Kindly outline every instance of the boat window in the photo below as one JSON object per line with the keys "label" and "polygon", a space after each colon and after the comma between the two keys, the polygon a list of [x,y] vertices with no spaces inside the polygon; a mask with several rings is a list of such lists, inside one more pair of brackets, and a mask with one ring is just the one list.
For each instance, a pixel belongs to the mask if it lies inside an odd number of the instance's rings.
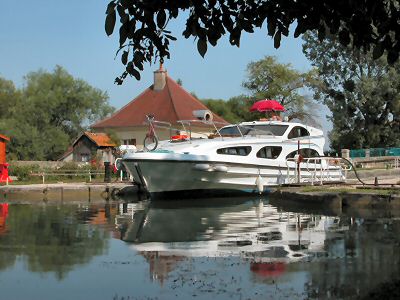
{"label": "boat window", "polygon": [[289,132],[288,137],[288,139],[296,138],[305,136],[309,136],[310,134],[307,129],[303,128],[305,127],[296,126]]}
{"label": "boat window", "polygon": [[280,154],[282,150],[282,147],[276,146],[267,146],[262,148],[257,152],[256,156],[260,158],[272,159],[276,159]]}
{"label": "boat window", "polygon": [[219,154],[232,155],[247,156],[251,151],[251,147],[249,146],[239,146],[237,147],[233,147],[221,148],[217,150],[218,155]]}
{"label": "boat window", "polygon": [[[244,135],[248,134],[246,133],[251,129],[247,128],[243,127],[244,126],[228,126],[230,127],[225,127],[219,130],[219,133],[223,136],[241,136],[241,134],[240,134],[241,131],[242,135]],[[240,131],[239,133],[239,131],[238,127],[240,128]]]}
{"label": "boat window", "polygon": [[221,135],[226,136],[240,136],[240,131],[243,135],[267,135],[282,136],[286,131],[289,125],[266,124],[259,125],[258,123],[254,125],[249,125],[233,126],[225,127],[219,130]]}
{"label": "boat window", "polygon": [[267,135],[282,136],[286,131],[288,127],[288,125],[287,125],[265,124],[263,125],[253,125],[247,126],[245,127],[249,127],[249,129],[247,135]]}
{"label": "boat window", "polygon": [[[302,148],[304,149],[300,149],[300,153],[303,158],[307,158],[318,157],[320,156],[318,152],[316,150],[308,148]],[[297,150],[290,153],[285,157],[287,158],[294,158],[298,152]]]}

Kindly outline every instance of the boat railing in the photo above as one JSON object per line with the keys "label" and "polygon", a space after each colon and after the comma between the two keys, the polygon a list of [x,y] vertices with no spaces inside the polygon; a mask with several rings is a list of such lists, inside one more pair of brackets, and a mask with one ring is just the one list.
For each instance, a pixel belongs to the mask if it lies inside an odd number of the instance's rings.
{"label": "boat railing", "polygon": [[347,174],[352,168],[344,159],[335,157],[317,157],[303,158],[295,157],[295,158],[286,158],[287,174],[287,183],[302,183],[309,182],[312,186],[315,183],[323,184],[325,182],[341,182],[345,180],[347,176]]}
{"label": "boat railing", "polygon": [[148,124],[152,129],[152,130],[157,138],[157,135],[155,131],[156,128],[165,129],[169,130],[169,135],[171,136],[173,128],[171,123],[163,121],[159,121],[155,120],[153,116],[147,116],[147,121],[146,119],[145,124]]}
{"label": "boat railing", "polygon": [[[192,140],[192,127],[193,123],[198,123],[212,126],[215,132],[222,138],[217,125],[219,125],[226,126],[227,124],[223,122],[213,121],[214,120],[209,121],[196,119],[191,119],[193,120],[179,120],[176,122],[180,123],[184,130],[184,131],[189,133],[189,140]],[[187,128],[188,126],[188,130]]]}

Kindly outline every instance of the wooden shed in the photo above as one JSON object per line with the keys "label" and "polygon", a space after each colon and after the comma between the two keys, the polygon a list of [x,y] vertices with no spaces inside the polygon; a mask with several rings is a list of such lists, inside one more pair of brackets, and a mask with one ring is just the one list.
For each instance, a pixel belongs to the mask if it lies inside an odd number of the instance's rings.
{"label": "wooden shed", "polygon": [[73,161],[80,162],[88,162],[92,161],[97,158],[100,158],[101,161],[112,161],[112,149],[117,146],[110,138],[106,133],[100,133],[84,132],[77,138],[73,144]]}

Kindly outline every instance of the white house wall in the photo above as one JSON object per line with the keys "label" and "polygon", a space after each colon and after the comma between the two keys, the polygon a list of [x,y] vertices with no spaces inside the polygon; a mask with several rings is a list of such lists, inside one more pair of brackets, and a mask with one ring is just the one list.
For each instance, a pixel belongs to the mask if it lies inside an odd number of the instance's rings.
{"label": "white house wall", "polygon": [[[92,130],[95,132],[106,132],[109,130],[115,133],[120,140],[121,144],[123,144],[123,140],[136,139],[136,146],[140,151],[143,147],[143,142],[148,131],[148,126],[137,126],[139,127],[121,128],[116,127],[112,128],[96,128]],[[196,127],[192,127],[192,137],[197,137],[195,138],[203,137],[205,138],[214,131],[212,128]],[[176,125],[175,130],[171,130],[171,134],[169,130],[170,129],[156,128],[156,133],[159,140],[166,140],[170,139],[170,133],[172,136],[177,134],[176,130],[177,126]],[[182,127],[180,127],[180,134],[185,134]],[[189,131],[189,128],[186,129]]]}

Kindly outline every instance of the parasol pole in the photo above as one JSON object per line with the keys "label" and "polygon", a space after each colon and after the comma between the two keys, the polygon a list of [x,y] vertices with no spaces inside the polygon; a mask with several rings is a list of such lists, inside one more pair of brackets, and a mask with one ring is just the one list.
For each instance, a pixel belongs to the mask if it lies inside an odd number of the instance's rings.
{"label": "parasol pole", "polygon": [[297,180],[299,184],[300,182],[300,140],[298,140],[298,153],[297,166],[298,178]]}

